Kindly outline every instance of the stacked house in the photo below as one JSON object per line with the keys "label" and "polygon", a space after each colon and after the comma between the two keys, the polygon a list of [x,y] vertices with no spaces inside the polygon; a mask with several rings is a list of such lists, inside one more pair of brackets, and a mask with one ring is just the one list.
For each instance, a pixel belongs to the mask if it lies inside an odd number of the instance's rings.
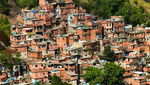
{"label": "stacked house", "polygon": [[41,81],[47,83],[49,82],[48,77],[55,75],[59,76],[63,81],[76,85],[79,80],[82,84],[84,81],[83,75],[85,72],[85,68],[89,66],[95,66],[93,67],[103,68],[103,64],[107,62],[107,61],[99,59],[99,55],[102,53],[105,46],[110,45],[113,50],[114,50],[116,55],[116,59],[115,63],[121,65],[126,71],[124,75],[124,80],[127,84],[138,85],[149,83],[148,78],[144,75],[146,75],[150,72],[149,63],[149,55],[150,49],[149,47],[150,41],[149,37],[150,33],[150,28],[141,26],[138,26],[133,28],[132,25],[125,26],[125,24],[123,16],[113,16],[109,19],[99,19],[97,16],[86,13],[86,10],[81,7],[76,7],[74,2],[71,0],[39,0],[39,6],[35,9],[30,10],[26,9],[22,10],[22,13],[17,16],[17,19],[21,22],[11,26],[11,34],[10,38],[11,42],[11,46],[10,48],[16,51],[21,53],[21,58],[25,60],[30,68],[29,73],[31,77],[32,82]]}

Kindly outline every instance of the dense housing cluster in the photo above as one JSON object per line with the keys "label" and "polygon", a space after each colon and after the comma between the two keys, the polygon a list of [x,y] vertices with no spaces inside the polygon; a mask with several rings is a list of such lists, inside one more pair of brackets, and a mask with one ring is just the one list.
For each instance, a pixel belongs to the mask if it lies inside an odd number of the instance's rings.
{"label": "dense housing cluster", "polygon": [[[116,56],[115,63],[121,65],[126,71],[124,75],[124,82],[134,85],[143,85],[150,84],[149,78],[145,76],[150,72],[149,58],[150,46],[149,47],[150,41],[150,28],[142,26],[133,27],[130,25],[125,26],[123,16],[113,16],[109,19],[100,19],[96,16],[91,14],[87,14],[85,9],[81,7],[75,7],[75,3],[71,0],[39,0],[40,6],[31,10],[25,9],[21,11],[23,12],[16,17],[21,22],[11,26],[11,37],[10,35],[11,44],[10,48],[16,51],[21,53],[21,58],[27,62],[28,66],[23,68],[29,68],[29,70],[21,70],[23,73],[20,72],[20,68],[16,65],[13,70],[14,70],[14,76],[17,76],[26,74],[29,78],[27,82],[29,83],[33,82],[40,81],[48,83],[49,82],[48,77],[55,75],[59,76],[62,80],[73,85],[77,85],[78,79],[83,85],[85,82],[83,76],[86,67],[91,66],[97,67],[102,69],[104,65],[107,61],[99,58],[100,55],[103,55],[103,51],[105,46],[110,45],[112,50],[114,50]],[[0,79],[6,78],[6,72],[2,70],[3,74]]]}

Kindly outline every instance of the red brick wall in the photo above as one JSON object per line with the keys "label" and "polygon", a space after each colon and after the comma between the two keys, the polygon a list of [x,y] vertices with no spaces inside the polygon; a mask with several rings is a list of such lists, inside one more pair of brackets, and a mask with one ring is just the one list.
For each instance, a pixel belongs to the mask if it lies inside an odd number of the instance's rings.
{"label": "red brick wall", "polygon": [[35,58],[42,57],[42,52],[28,52],[28,57],[34,57]]}
{"label": "red brick wall", "polygon": [[39,5],[46,5],[46,0],[39,0]]}

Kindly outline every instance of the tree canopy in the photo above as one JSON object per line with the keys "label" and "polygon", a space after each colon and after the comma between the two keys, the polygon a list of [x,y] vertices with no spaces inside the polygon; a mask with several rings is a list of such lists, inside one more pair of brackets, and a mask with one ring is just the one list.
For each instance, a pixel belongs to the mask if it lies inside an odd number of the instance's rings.
{"label": "tree canopy", "polygon": [[6,13],[8,10],[8,5],[7,1],[9,0],[0,0],[0,13]]}
{"label": "tree canopy", "polygon": [[123,75],[125,72],[125,70],[121,67],[120,66],[115,64],[116,63],[109,62],[111,63],[106,63],[104,66],[104,70],[99,69],[95,67],[87,67],[86,69],[86,73],[84,74],[84,78],[86,81],[87,82],[88,82],[93,85],[99,84],[100,85],[118,85],[122,83],[122,79]]}
{"label": "tree canopy", "polygon": [[[21,61],[20,57],[19,59],[20,55],[20,54],[15,52],[15,51],[8,49],[1,51],[0,54],[0,59],[1,65],[6,67],[11,68],[15,65],[20,63]],[[13,57],[12,54],[13,53],[17,54],[16,55],[16,57]]]}
{"label": "tree canopy", "polygon": [[17,4],[18,4],[22,7],[20,8],[33,8],[39,5],[39,0],[15,0]]}
{"label": "tree canopy", "polygon": [[51,79],[51,85],[72,85],[65,82],[62,82],[59,76],[58,78],[55,74],[54,76],[49,78],[50,81]]}
{"label": "tree canopy", "polygon": [[121,15],[124,16],[124,17],[126,24],[133,24],[131,25],[136,26],[138,24],[143,24],[148,25],[145,23],[147,23],[149,19],[150,21],[150,15],[146,12],[142,6],[136,7],[130,4],[130,0],[84,0],[86,1],[81,3],[80,0],[73,0],[79,4],[77,4],[75,5],[81,6],[86,9],[88,13],[91,13],[97,15],[101,18],[103,19],[107,19],[111,17],[113,15],[117,15],[117,16]]}
{"label": "tree canopy", "polygon": [[114,60],[115,62],[115,58],[116,58],[114,50],[111,50],[111,45],[110,47],[109,45],[105,47],[103,53],[104,54],[99,56],[100,58],[101,59],[102,59],[113,62]]}

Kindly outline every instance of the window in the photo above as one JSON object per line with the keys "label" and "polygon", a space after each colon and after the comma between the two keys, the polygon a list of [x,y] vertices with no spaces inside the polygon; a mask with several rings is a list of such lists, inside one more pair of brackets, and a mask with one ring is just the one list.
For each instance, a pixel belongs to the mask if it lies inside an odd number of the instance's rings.
{"label": "window", "polygon": [[45,48],[45,45],[42,45],[42,48]]}
{"label": "window", "polygon": [[0,75],[3,75],[3,71],[2,73]]}
{"label": "window", "polygon": [[33,21],[33,24],[35,24],[35,21]]}
{"label": "window", "polygon": [[108,27],[108,24],[107,25]]}
{"label": "window", "polygon": [[49,24],[49,21],[47,21],[47,24]]}
{"label": "window", "polygon": [[21,40],[21,36],[17,36],[17,40]]}
{"label": "window", "polygon": [[119,24],[119,22],[116,23]]}
{"label": "window", "polygon": [[38,67],[36,64],[35,67]]}
{"label": "window", "polygon": [[64,41],[64,38],[63,39]]}
{"label": "window", "polygon": [[45,73],[43,73],[43,76],[46,77]]}
{"label": "window", "polygon": [[31,35],[29,35],[29,38],[31,38]]}
{"label": "window", "polygon": [[16,30],[16,28],[13,28],[13,30]]}
{"label": "window", "polygon": [[36,39],[33,41],[38,42],[38,40]]}
{"label": "window", "polygon": [[82,46],[85,47],[85,45]]}
{"label": "window", "polygon": [[84,30],[84,32],[87,32],[87,30]]}
{"label": "window", "polygon": [[40,66],[43,67],[43,65]]}
{"label": "window", "polygon": [[38,48],[40,49],[40,45]]}
{"label": "window", "polygon": [[38,21],[38,24],[40,24],[40,21]]}

